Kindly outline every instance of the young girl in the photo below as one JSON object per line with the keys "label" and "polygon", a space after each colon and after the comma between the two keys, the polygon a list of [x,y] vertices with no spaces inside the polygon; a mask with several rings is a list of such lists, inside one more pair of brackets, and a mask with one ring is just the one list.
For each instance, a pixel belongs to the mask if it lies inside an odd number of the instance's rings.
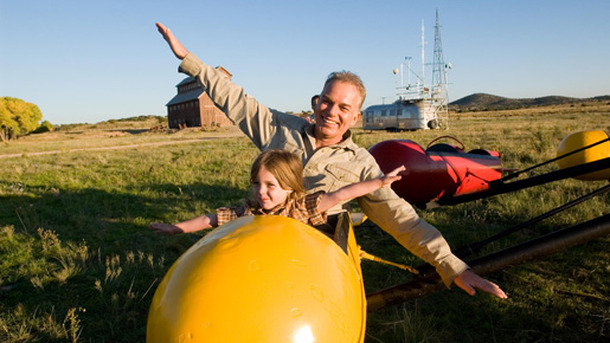
{"label": "young girl", "polygon": [[159,233],[172,234],[193,232],[222,225],[240,216],[255,215],[280,215],[289,217],[314,226],[326,223],[326,211],[338,203],[356,198],[367,194],[379,188],[389,185],[393,182],[401,179],[398,173],[406,169],[402,166],[379,178],[351,184],[331,193],[317,192],[306,196],[302,180],[303,169],[301,159],[289,151],[273,149],[264,151],[256,159],[251,168],[252,199],[246,200],[245,206],[228,208],[224,207],[219,208],[216,214],[208,214],[175,224],[153,223],[149,226]]}

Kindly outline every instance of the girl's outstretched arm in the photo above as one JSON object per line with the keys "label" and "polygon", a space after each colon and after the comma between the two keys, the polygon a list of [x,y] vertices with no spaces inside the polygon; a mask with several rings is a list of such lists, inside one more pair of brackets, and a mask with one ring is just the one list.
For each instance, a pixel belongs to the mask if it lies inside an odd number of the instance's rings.
{"label": "girl's outstretched arm", "polygon": [[341,188],[333,192],[322,195],[318,209],[323,212],[341,202],[353,199],[365,195],[383,187],[387,186],[396,181],[400,180],[401,176],[398,174],[406,169],[403,165],[388,173],[383,176],[378,178],[355,183]]}
{"label": "girl's outstretched arm", "polygon": [[209,214],[208,215],[204,215],[182,222],[175,224],[155,223],[151,223],[149,227],[159,233],[168,234],[172,235],[179,233],[187,233],[199,231],[201,230],[218,226],[217,221],[217,216]]}

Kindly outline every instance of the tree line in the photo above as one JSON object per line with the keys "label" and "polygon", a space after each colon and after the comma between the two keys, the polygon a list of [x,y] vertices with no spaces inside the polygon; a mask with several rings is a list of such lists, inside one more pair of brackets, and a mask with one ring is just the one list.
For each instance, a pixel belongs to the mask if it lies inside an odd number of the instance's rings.
{"label": "tree line", "polygon": [[7,97],[0,97],[0,140],[4,142],[32,132],[42,132],[52,130],[52,125],[47,121],[40,123],[43,115],[37,105],[25,101],[17,98]]}

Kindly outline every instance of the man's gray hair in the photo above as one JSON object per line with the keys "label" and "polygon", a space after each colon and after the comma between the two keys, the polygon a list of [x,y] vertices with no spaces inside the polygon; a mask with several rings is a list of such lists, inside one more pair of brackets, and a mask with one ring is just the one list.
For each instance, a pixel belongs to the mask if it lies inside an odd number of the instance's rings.
{"label": "man's gray hair", "polygon": [[365,100],[366,96],[366,89],[360,77],[356,74],[352,72],[343,70],[344,71],[339,71],[333,72],[329,74],[324,86],[325,87],[330,83],[335,81],[339,81],[351,84],[355,86],[358,90],[360,94],[361,98],[359,109],[360,110]]}

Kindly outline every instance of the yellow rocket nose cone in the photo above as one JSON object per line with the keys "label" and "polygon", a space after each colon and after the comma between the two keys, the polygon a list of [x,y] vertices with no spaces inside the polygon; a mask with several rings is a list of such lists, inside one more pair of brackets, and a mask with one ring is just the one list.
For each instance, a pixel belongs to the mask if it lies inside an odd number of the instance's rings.
{"label": "yellow rocket nose cone", "polygon": [[[592,130],[588,131],[583,131],[574,133],[564,138],[560,143],[557,150],[557,157],[578,149],[583,148],[598,142],[608,139],[610,135],[602,130]],[[606,141],[592,147],[560,159],[557,162],[560,168],[565,168],[587,163],[610,157],[610,141]],[[581,180],[587,180],[589,181],[610,179],[610,168],[599,171],[582,175],[574,178]]]}
{"label": "yellow rocket nose cone", "polygon": [[242,217],[211,232],[183,254],[169,270],[158,287],[151,304],[147,326],[147,342],[358,342],[363,339],[366,313],[365,297],[359,268],[338,245],[315,229],[292,219],[276,216]]}

